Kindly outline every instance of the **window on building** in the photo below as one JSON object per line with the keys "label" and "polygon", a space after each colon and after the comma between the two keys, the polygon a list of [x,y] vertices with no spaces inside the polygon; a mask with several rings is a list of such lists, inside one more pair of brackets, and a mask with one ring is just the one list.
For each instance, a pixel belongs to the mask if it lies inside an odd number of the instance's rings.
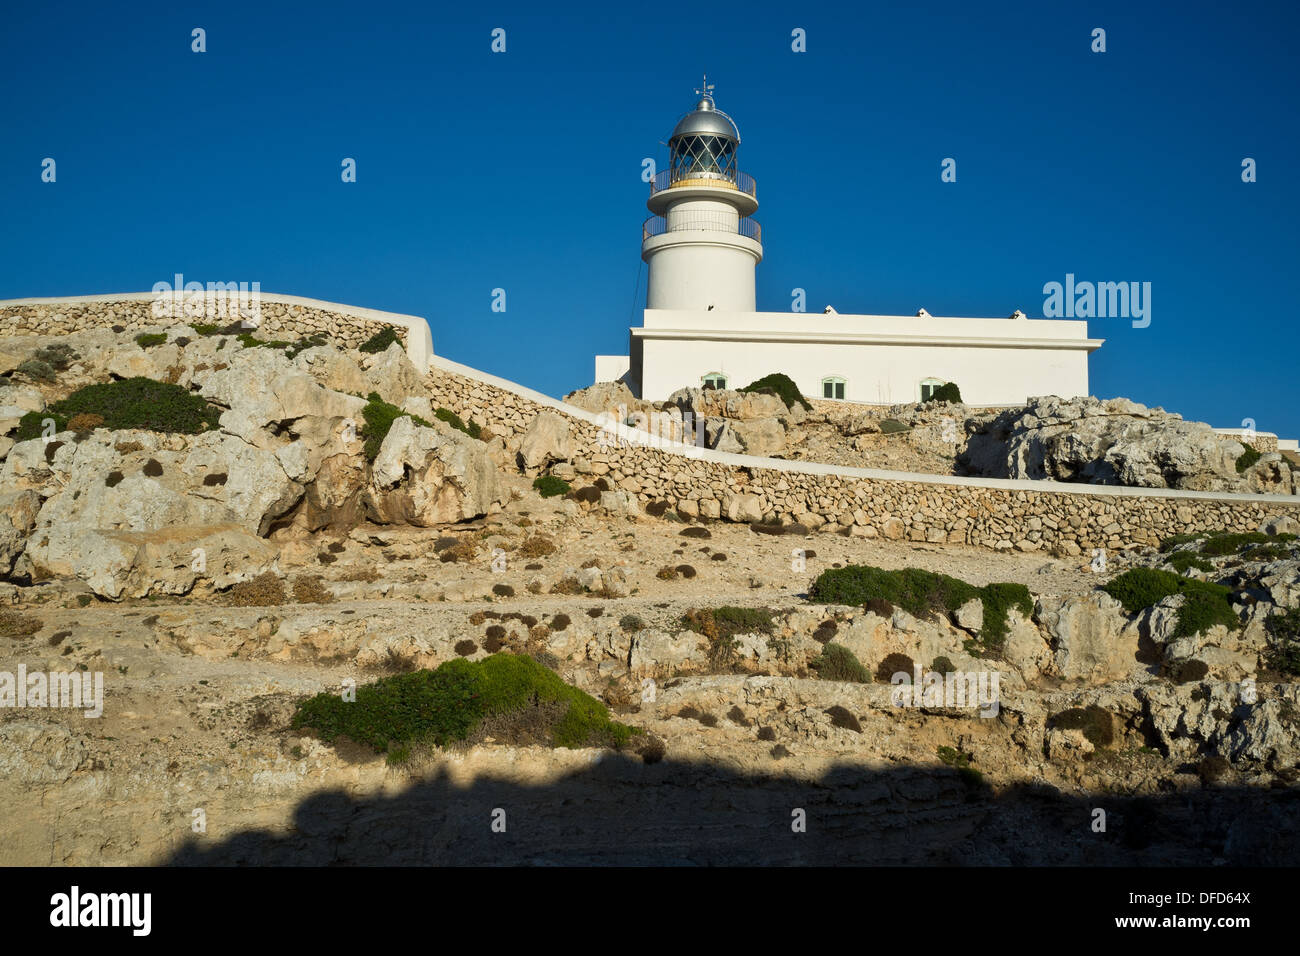
{"label": "window on building", "polygon": [[930,400],[937,389],[946,383],[943,379],[928,378],[921,381],[921,401],[926,402]]}
{"label": "window on building", "polygon": [[708,389],[725,389],[727,386],[727,380],[725,374],[718,372],[706,374],[703,378],[703,388]]}
{"label": "window on building", "polygon": [[823,394],[823,398],[830,399],[837,399],[841,400],[845,398],[846,381],[842,378],[833,376],[822,379]]}

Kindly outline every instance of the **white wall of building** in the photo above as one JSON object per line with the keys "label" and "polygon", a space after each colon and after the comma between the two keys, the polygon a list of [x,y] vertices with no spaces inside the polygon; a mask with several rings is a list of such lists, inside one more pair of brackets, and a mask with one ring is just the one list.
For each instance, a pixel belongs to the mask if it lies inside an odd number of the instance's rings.
{"label": "white wall of building", "polygon": [[684,386],[699,386],[707,373],[724,372],[729,387],[741,387],[771,372],[787,373],[807,396],[822,397],[822,379],[836,376],[846,381],[844,400],[886,404],[919,400],[924,379],[957,382],[966,403],[981,405],[1020,404],[1033,395],[1088,395],[1087,355],[1102,342],[1087,338],[1086,321],[879,316],[646,310],[643,328],[630,330],[643,351],[640,373],[641,398],[658,401]]}

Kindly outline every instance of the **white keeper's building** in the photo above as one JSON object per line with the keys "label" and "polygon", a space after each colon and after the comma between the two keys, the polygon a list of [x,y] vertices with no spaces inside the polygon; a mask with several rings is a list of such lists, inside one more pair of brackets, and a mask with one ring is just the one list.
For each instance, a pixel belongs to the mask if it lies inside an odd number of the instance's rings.
{"label": "white keeper's building", "polygon": [[1009,318],[936,317],[922,310],[911,316],[838,314],[828,307],[825,312],[757,312],[754,272],[763,255],[761,228],[751,217],[758,207],[755,179],[736,169],[740,136],[734,120],[716,107],[706,82],[695,109],[680,119],[669,140],[670,166],[653,179],[647,205],[652,215],[643,225],[642,256],[648,267],[647,299],[642,326],[629,329],[629,355],[595,357],[595,382],[623,380],[639,398],[659,402],[683,386],[739,388],[774,371],[788,374],[806,396],[878,404],[924,401],[935,387],[950,381],[958,384],[964,401],[973,405],[1020,405],[1030,396],[1054,394],[1066,397],[1088,394],[1088,357],[1104,340],[1088,338],[1086,321],[1026,318],[1019,310]]}

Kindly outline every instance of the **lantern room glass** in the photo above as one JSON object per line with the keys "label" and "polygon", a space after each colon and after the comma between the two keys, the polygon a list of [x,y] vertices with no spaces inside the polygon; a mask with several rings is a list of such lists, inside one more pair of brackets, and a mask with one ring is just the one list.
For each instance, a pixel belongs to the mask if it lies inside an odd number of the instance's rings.
{"label": "lantern room glass", "polygon": [[734,141],[723,137],[711,135],[685,135],[674,141],[672,147],[672,181],[706,178],[724,179],[732,183],[736,182],[736,145]]}

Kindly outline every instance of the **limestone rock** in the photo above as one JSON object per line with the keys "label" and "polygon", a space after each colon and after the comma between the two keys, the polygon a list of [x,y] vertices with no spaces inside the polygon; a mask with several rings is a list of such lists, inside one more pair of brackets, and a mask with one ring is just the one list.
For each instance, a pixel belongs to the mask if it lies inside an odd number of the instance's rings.
{"label": "limestone rock", "polygon": [[1063,598],[1045,597],[1038,601],[1037,617],[1047,631],[1052,645],[1055,671],[1064,679],[1099,683],[1126,678],[1141,666],[1137,661],[1139,631],[1136,625],[1129,623],[1120,602],[1103,592],[1098,591],[1087,595]]}
{"label": "limestone rock", "polygon": [[528,470],[539,468],[552,461],[567,461],[573,456],[569,420],[553,411],[545,409],[536,416],[525,432],[519,446],[518,457],[523,467]]}
{"label": "limestone rock", "polygon": [[425,527],[471,519],[499,509],[508,492],[497,468],[487,453],[486,445],[441,422],[435,422],[432,428],[421,427],[408,417],[399,417],[392,425],[372,466],[369,506],[376,520],[385,523],[401,522]]}
{"label": "limestone rock", "polygon": [[1289,465],[1278,456],[1266,455],[1244,474],[1237,473],[1236,462],[1245,450],[1238,440],[1216,434],[1208,424],[1184,421],[1180,416],[1122,399],[1101,400],[1091,397],[1064,399],[1053,396],[1032,398],[1026,407],[975,418],[969,423],[972,433],[958,463],[963,474],[1000,478],[1037,479],[1156,488],[1253,492],[1294,493],[1295,483]]}

